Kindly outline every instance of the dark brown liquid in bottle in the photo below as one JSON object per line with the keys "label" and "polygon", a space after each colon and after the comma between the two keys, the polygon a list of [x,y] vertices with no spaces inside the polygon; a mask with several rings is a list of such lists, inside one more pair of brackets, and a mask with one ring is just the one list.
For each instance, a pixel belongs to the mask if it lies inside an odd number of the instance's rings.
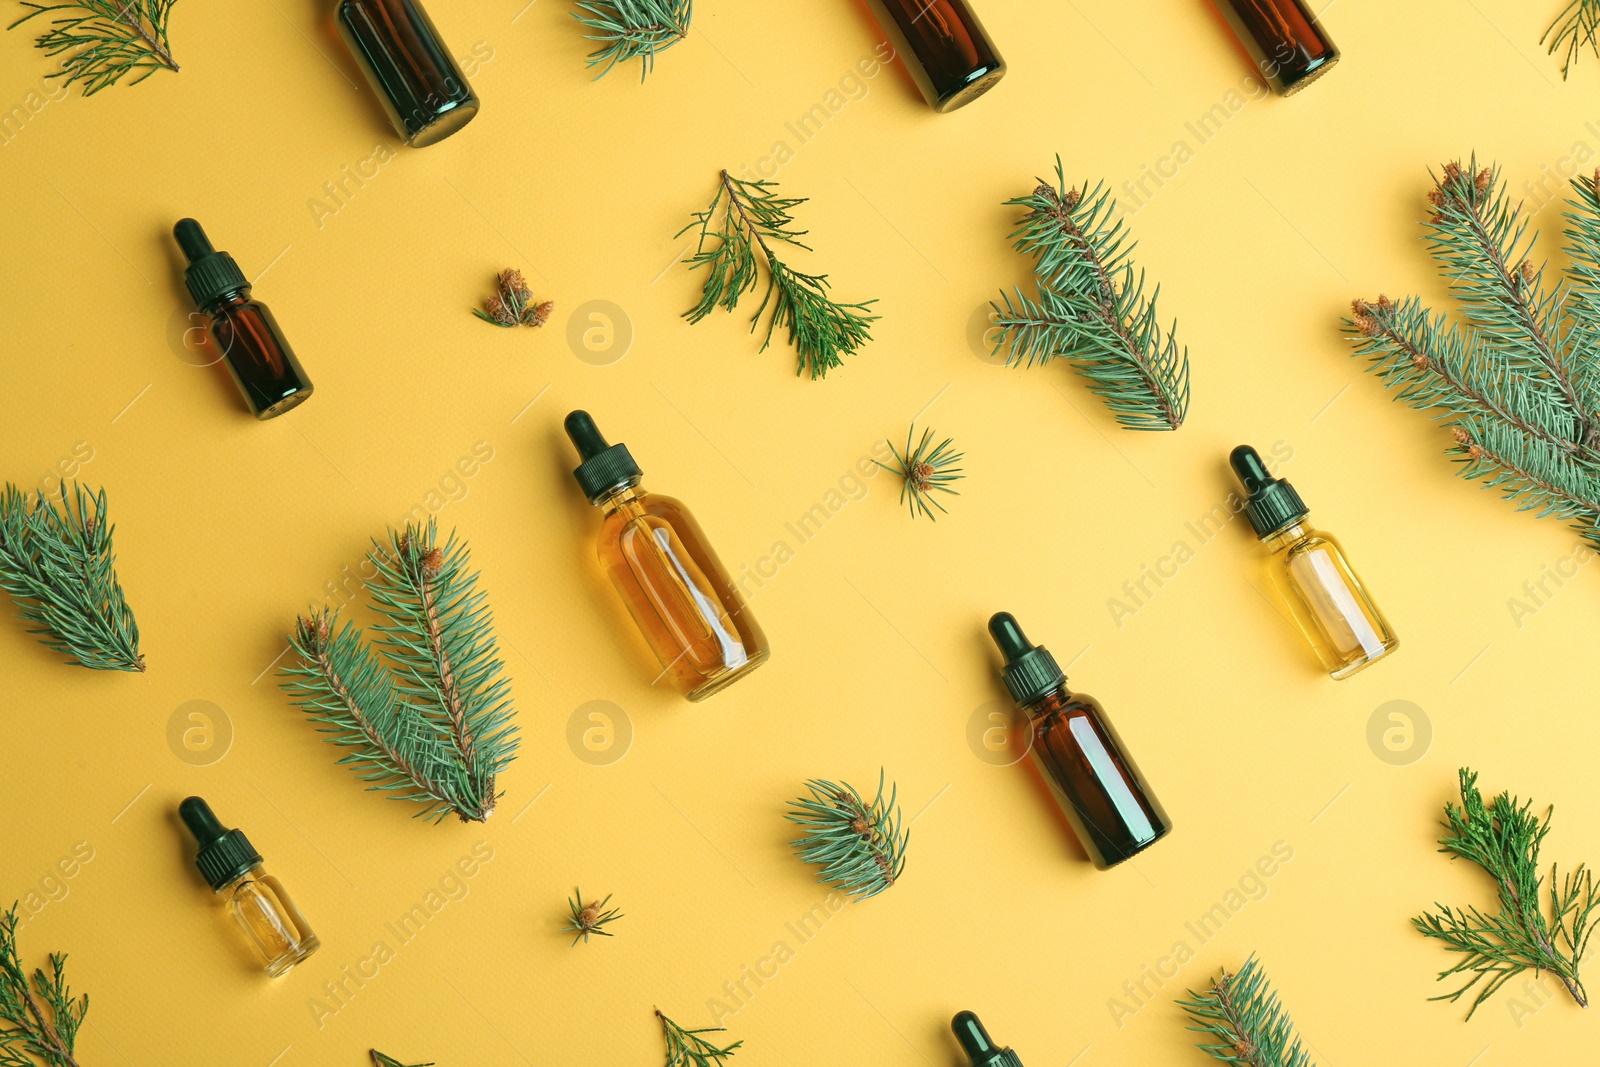
{"label": "dark brown liquid in bottle", "polygon": [[424,9],[414,0],[339,0],[336,16],[337,29],[374,88],[397,133],[411,146],[420,147],[434,143],[457,131],[474,117],[480,102]]}
{"label": "dark brown liquid in bottle", "polygon": [[298,405],[311,395],[313,387],[266,305],[250,299],[247,288],[228,295],[204,310],[210,316],[212,334],[225,363],[254,414],[261,419],[269,419]]}
{"label": "dark brown liquid in bottle", "polygon": [[1172,824],[1095,700],[1080,694],[1071,694],[1063,687],[1027,707],[1033,728],[1032,757],[1094,865],[1105,870],[1143,850],[1169,832]]}
{"label": "dark brown liquid in bottle", "polygon": [[978,19],[963,0],[868,0],[868,3],[930,105],[942,112],[954,110],[973,100],[997,83],[1005,72],[1004,63]]}
{"label": "dark brown liquid in bottle", "polygon": [[1218,0],[1218,6],[1274,91],[1286,96],[1302,88],[1335,64],[1339,57],[1339,52],[1303,0]]}

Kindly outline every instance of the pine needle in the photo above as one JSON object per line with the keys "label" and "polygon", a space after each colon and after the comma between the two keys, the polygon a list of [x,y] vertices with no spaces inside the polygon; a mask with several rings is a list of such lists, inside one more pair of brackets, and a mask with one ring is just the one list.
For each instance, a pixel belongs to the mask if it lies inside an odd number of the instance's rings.
{"label": "pine needle", "polygon": [[1566,79],[1580,52],[1586,49],[1600,56],[1600,0],[1571,0],[1542,35],[1539,44],[1548,43],[1548,54],[1562,53],[1561,75]]}
{"label": "pine needle", "polygon": [[724,1028],[685,1029],[672,1021],[657,1009],[655,1013],[663,1027],[667,1059],[664,1067],[716,1067],[732,1057],[735,1051],[742,1046],[743,1041],[737,1041],[722,1049],[699,1035],[725,1032]]}
{"label": "pine needle", "polygon": [[954,465],[964,458],[962,453],[954,451],[952,439],[948,438],[934,444],[934,430],[925,429],[919,441],[915,437],[915,423],[909,428],[903,455],[891,442],[886,441],[895,460],[894,466],[874,460],[877,466],[902,478],[901,504],[907,504],[913,518],[921,514],[936,522],[932,508],[946,514],[946,509],[933,494],[940,493],[960,495],[950,484],[964,477],[961,468]]}
{"label": "pine needle", "polygon": [[16,936],[19,910],[15,904],[0,919],[0,1021],[0,1065],[10,1067],[80,1067],[74,1056],[74,1042],[88,1009],[88,995],[74,999],[64,977],[66,954],[52,953],[49,957],[50,971],[35,969],[30,976],[21,962]]}
{"label": "pine needle", "polygon": [[806,200],[777,196],[774,181],[741,181],[723,170],[713,202],[676,236],[699,227],[697,251],[689,261],[691,269],[705,268],[707,275],[699,303],[684,315],[694,324],[721,307],[732,313],[743,296],[757,287],[763,261],[766,269],[766,290],[750,324],[754,333],[765,314],[768,321],[760,350],[765,351],[778,327],[787,327],[789,342],[798,352],[797,374],[809,372],[811,379],[819,379],[870,340],[870,323],[878,318],[865,312],[875,301],[839,303],[830,299],[828,275],[808,275],[789,266],[776,255],[773,245],[784,244],[810,251],[800,239],[808,232],[795,229],[792,210]]}
{"label": "pine needle", "polygon": [[602,936],[614,936],[611,932],[604,929],[605,926],[623,917],[623,913],[617,908],[606,908],[612,896],[608,894],[604,899],[585,902],[580,887],[568,901],[570,914],[565,930],[576,934],[571,945],[576,946],[580,941],[587,943],[591,935]]}
{"label": "pine needle", "polygon": [[1197,1046],[1214,1059],[1240,1067],[1315,1067],[1263,970],[1252,955],[1235,975],[1225,971],[1211,985],[1198,993],[1188,990],[1189,999],[1177,1002],[1189,1015],[1193,1024],[1188,1029],[1215,1039],[1215,1043],[1201,1043]]}
{"label": "pine needle", "polygon": [[468,548],[453,535],[442,548],[436,546],[436,525],[431,518],[425,526],[411,525],[369,554],[378,574],[368,585],[381,618],[370,644],[355,627],[327,609],[299,618],[290,640],[301,661],[282,670],[282,686],[331,743],[349,750],[338,762],[350,765],[369,787],[421,805],[418,816],[438,820],[453,811],[464,821],[484,821],[493,813],[498,796],[496,778],[514,758],[517,743],[510,692],[495,641],[492,616],[469,563]]}
{"label": "pine needle", "polygon": [[36,39],[36,46],[52,56],[62,55],[62,69],[47,76],[64,79],[66,85],[81,81],[84,95],[89,96],[134,74],[130,85],[139,83],[157,70],[180,70],[172,56],[167,27],[175,0],[70,0],[58,3],[39,3],[32,0],[19,0],[28,13],[10,24],[9,30],[40,16],[56,15],[49,28]]}
{"label": "pine needle", "polygon": [[1459,974],[1469,977],[1457,990],[1431,999],[1455,1002],[1478,986],[1466,1018],[1503,985],[1525,971],[1549,972],[1557,976],[1579,1007],[1587,1007],[1587,996],[1578,972],[1592,931],[1593,912],[1600,904],[1589,869],[1580,864],[1562,877],[1553,863],[1550,870],[1548,919],[1541,902],[1540,848],[1549,829],[1552,808],[1541,818],[1532,813],[1530,804],[1503,792],[1486,803],[1476,786],[1477,774],[1466,768],[1459,769],[1460,804],[1446,803],[1441,853],[1477,864],[1496,884],[1498,908],[1492,915],[1473,906],[1454,908],[1435,903],[1436,911],[1412,919],[1416,930],[1461,956],[1459,962],[1437,975],[1441,982]]}
{"label": "pine needle", "polygon": [[831,884],[857,901],[873,897],[893,885],[903,873],[910,831],[902,829],[895,788],[891,784],[888,798],[884,797],[885,776],[880,770],[880,783],[874,800],[869,803],[848,783],[838,784],[821,779],[806,782],[812,796],[795,799],[786,818],[800,825],[804,836],[790,843],[801,860],[822,868],[816,881]]}
{"label": "pine needle", "polygon": [[370,1049],[370,1054],[374,1067],[436,1067],[432,1062],[414,1065],[405,1065],[398,1060],[375,1049]]}
{"label": "pine needle", "polygon": [[1060,157],[1056,158],[1057,185],[1041,180],[1032,193],[1006,202],[1027,210],[1019,226],[1011,235],[1016,249],[1033,259],[1037,297],[1029,297],[1019,288],[993,305],[999,332],[994,351],[1007,350],[1007,364],[1033,366],[1065,358],[1109,407],[1122,427],[1137,430],[1172,430],[1184,423],[1189,399],[1188,349],[1178,347],[1175,323],[1164,331],[1157,317],[1158,286],[1146,296],[1144,271],[1136,272],[1131,257],[1134,246],[1122,221],[1114,217],[1115,199],[1105,184],[1068,189]]}
{"label": "pine needle", "polygon": [[639,59],[642,83],[653,70],[656,55],[686,39],[692,18],[692,0],[581,0],[572,16],[592,33],[585,34],[586,39],[598,42],[598,47],[587,57],[587,67],[604,66],[594,78],[604,77],[616,65]]}
{"label": "pine needle", "polygon": [[80,666],[100,670],[144,671],[137,625],[118,581],[105,490],[93,493],[74,482],[70,499],[64,487],[59,503],[38,492],[31,496],[8,483],[0,500],[0,588],[11,596],[19,616],[37,627],[28,631],[40,636],[41,642]]}

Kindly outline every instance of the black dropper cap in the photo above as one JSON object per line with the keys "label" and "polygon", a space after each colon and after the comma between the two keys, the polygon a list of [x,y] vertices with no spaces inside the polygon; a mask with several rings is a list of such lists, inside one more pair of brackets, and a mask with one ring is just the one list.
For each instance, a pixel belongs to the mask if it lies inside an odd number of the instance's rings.
{"label": "black dropper cap", "polygon": [[224,828],[207,803],[201,798],[192,795],[179,805],[180,816],[199,844],[195,863],[212,889],[217,890],[240,877],[263,861],[241,830]]}
{"label": "black dropper cap", "polygon": [[970,1011],[961,1011],[952,1019],[951,1026],[959,1043],[969,1059],[972,1067],[1024,1067],[1017,1056],[1010,1048],[997,1048],[976,1015]]}
{"label": "black dropper cap", "polygon": [[203,308],[232,292],[249,287],[250,283],[229,253],[216,251],[199,223],[190,217],[179,221],[174,228],[174,235],[189,264],[185,274],[185,282],[197,306]]}
{"label": "black dropper cap", "polygon": [[1001,612],[992,616],[988,624],[989,632],[1005,658],[1003,681],[1016,703],[1026,707],[1064,685],[1065,675],[1050,652],[1041,646],[1031,645],[1011,613]]}
{"label": "black dropper cap", "polygon": [[1272,477],[1256,449],[1247,445],[1240,445],[1230,453],[1230,463],[1247,494],[1244,511],[1258,537],[1264,538],[1276,531],[1304,517],[1309,509],[1289,482]]}
{"label": "black dropper cap", "polygon": [[598,504],[601,499],[618,489],[636,484],[643,473],[624,444],[609,445],[587,412],[577,409],[569,413],[564,422],[565,429],[583,461],[574,471],[574,477],[592,504]]}

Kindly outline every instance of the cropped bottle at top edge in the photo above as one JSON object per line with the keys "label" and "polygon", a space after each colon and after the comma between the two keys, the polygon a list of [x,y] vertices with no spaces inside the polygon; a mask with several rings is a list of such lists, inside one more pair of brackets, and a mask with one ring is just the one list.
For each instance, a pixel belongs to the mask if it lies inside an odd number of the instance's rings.
{"label": "cropped bottle at top edge", "polygon": [[1216,0],[1220,10],[1268,83],[1280,95],[1292,95],[1334,67],[1341,55],[1304,0]]}
{"label": "cropped bottle at top edge", "polygon": [[980,22],[964,0],[868,0],[868,4],[930,106],[943,113],[962,107],[993,87],[1005,75],[1005,64]]}
{"label": "cropped bottle at top edge", "polygon": [[598,545],[599,561],[675,687],[691,701],[702,700],[749,673],[768,658],[770,651],[765,637],[693,517],[677,500],[644,492],[638,484],[643,474],[624,444],[609,445],[587,412],[573,411],[565,420],[565,429],[583,460],[573,474],[591,503],[604,510]]}
{"label": "cropped bottle at top edge", "polygon": [[397,134],[412,147],[431,145],[451,135],[469,123],[479,110],[479,100],[425,10],[416,0],[338,0],[335,20],[338,31],[379,98]]}
{"label": "cropped bottle at top edge", "polygon": [[1230,454],[1230,462],[1248,496],[1243,507],[1253,529],[1271,553],[1270,577],[1324,666],[1336,680],[1346,678],[1399,647],[1396,636],[1348,562],[1341,545],[1330,535],[1314,530],[1303,521],[1309,510],[1289,482],[1273,478],[1255,449],[1240,445]]}
{"label": "cropped bottle at top edge", "polygon": [[197,307],[207,317],[211,334],[223,361],[255,417],[264,420],[283,414],[309,398],[314,389],[269,308],[252,298],[250,283],[229,253],[216,251],[198,221],[186,218],[175,224],[174,235],[188,262],[184,280]]}
{"label": "cropped bottle at top edge", "polygon": [[1092,862],[1100,869],[1107,869],[1147,849],[1171,830],[1171,822],[1096,700],[1068,690],[1065,675],[1047,649],[1029,643],[1012,614],[998,613],[989,620],[989,632],[1005,658],[1003,681],[1018,706],[1028,714],[1031,731],[1029,753]]}
{"label": "cropped bottle at top edge", "polygon": [[199,845],[195,863],[260,963],[271,977],[281,976],[315,951],[321,945],[279,881],[264,870],[263,860],[240,830],[224,828],[205,801],[198,797],[189,797],[180,804],[179,814]]}

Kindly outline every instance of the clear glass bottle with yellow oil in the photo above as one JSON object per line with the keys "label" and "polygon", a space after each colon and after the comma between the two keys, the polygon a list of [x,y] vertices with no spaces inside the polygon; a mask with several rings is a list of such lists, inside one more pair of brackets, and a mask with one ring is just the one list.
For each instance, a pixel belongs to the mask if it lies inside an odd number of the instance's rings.
{"label": "clear glass bottle with yellow oil", "polygon": [[1230,462],[1247,494],[1243,509],[1258,537],[1272,554],[1269,573],[1274,585],[1326,669],[1336,679],[1346,678],[1398,648],[1398,639],[1349,562],[1341,545],[1330,535],[1314,529],[1304,522],[1309,510],[1291,484],[1271,476],[1256,449],[1241,445],[1231,452]]}
{"label": "clear glass bottle with yellow oil", "polygon": [[598,560],[660,662],[663,674],[690,701],[700,701],[748,674],[768,658],[770,650],[765,637],[695,519],[679,501],[640,489],[641,471],[624,444],[609,445],[586,411],[573,411],[565,420],[565,429],[583,460],[573,474],[590,502],[605,512],[598,538]]}
{"label": "clear glass bottle with yellow oil", "polygon": [[224,828],[204,799],[190,796],[179,805],[180,816],[199,844],[195,863],[222,904],[227,915],[234,921],[254,955],[270,976],[280,977],[319,948],[320,943],[278,879],[265,871],[263,859],[240,830]]}

